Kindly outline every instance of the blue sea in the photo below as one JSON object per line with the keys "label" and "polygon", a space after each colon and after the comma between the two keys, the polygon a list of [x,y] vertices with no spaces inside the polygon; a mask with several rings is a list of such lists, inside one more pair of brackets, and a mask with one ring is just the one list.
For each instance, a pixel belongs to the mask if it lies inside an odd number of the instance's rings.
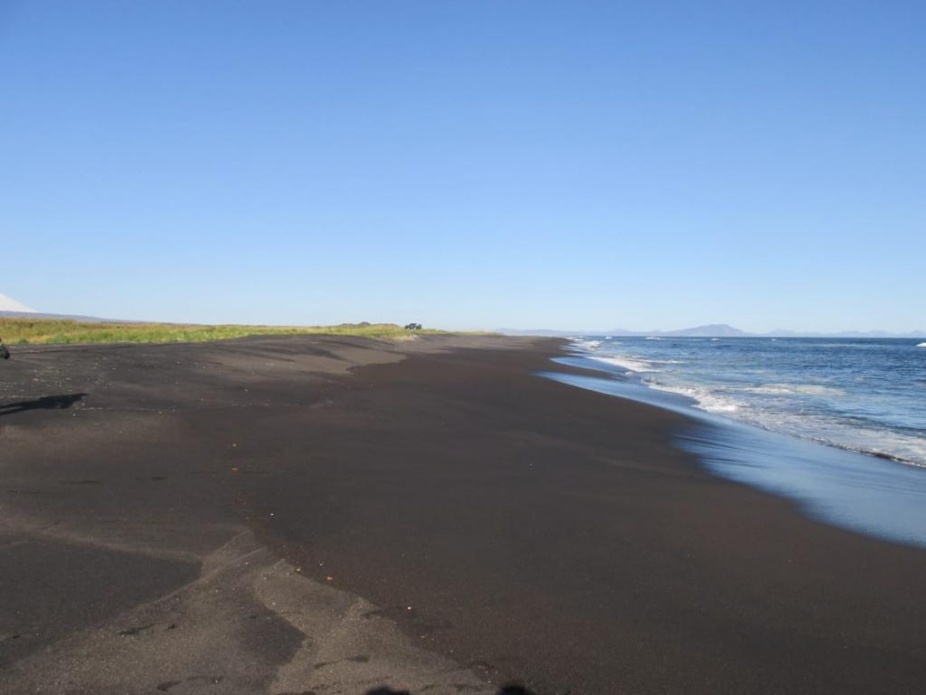
{"label": "blue sea", "polygon": [[692,417],[693,427],[679,435],[678,444],[700,458],[708,468],[719,475],[793,499],[810,515],[822,521],[890,540],[926,547],[926,341],[910,339],[706,338],[582,336],[572,339],[573,355],[558,361],[598,371],[600,376],[545,374],[570,384],[679,411]]}

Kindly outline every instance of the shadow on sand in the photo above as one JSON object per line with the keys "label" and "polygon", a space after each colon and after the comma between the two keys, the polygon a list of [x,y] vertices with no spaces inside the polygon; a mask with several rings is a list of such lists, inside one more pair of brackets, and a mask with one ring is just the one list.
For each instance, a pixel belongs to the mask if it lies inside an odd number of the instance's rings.
{"label": "shadow on sand", "polygon": [[72,394],[51,396],[46,396],[33,400],[7,404],[0,404],[0,416],[12,414],[29,410],[42,409],[65,409],[70,407],[89,394],[83,393]]}

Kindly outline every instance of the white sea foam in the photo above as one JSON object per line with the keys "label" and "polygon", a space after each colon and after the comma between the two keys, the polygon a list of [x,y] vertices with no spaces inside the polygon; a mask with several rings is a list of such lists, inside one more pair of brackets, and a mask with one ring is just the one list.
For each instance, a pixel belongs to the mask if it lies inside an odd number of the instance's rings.
{"label": "white sea foam", "polygon": [[698,401],[698,407],[708,412],[717,413],[738,413],[744,408],[743,404],[716,395],[709,392],[700,393],[693,388],[693,393],[688,394]]}
{"label": "white sea foam", "polygon": [[846,450],[892,459],[903,464],[926,467],[926,438],[883,429],[861,426],[849,428],[841,420],[821,414],[811,414],[805,411],[769,409],[742,404],[738,405],[733,401],[710,394],[706,397],[695,392],[688,394],[700,401],[699,407],[710,412],[726,414],[737,420],[768,430]]}
{"label": "white sea foam", "polygon": [[809,437],[824,444],[862,453],[891,459],[897,462],[918,467],[926,467],[926,439],[883,430],[877,430],[863,427],[850,430],[843,428]]}
{"label": "white sea foam", "polygon": [[569,338],[579,347],[588,350],[595,350],[601,346],[601,340],[591,340],[579,338]]}
{"label": "white sea foam", "polygon": [[708,389],[690,386],[675,386],[663,384],[654,381],[647,384],[657,390],[679,394],[690,398],[696,401],[696,407],[707,412],[718,413],[735,413],[740,411],[744,408],[745,404],[718,394]]}
{"label": "white sea foam", "polygon": [[836,397],[845,395],[844,390],[813,384],[767,384],[762,386],[745,388],[740,390],[751,393],[770,395],[787,395],[796,394],[818,396],[827,396]]}
{"label": "white sea foam", "polygon": [[924,343],[920,343],[916,346],[922,348],[926,348],[926,342],[922,342]]}
{"label": "white sea foam", "polygon": [[652,362],[650,362],[635,358],[626,356],[604,356],[592,355],[592,359],[609,364],[638,373],[650,373],[658,371]]}

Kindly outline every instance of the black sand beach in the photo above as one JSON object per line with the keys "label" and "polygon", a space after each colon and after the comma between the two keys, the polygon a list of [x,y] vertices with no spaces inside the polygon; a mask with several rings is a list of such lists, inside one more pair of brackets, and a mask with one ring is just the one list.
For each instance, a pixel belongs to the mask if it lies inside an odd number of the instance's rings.
{"label": "black sand beach", "polygon": [[501,683],[520,681],[539,695],[629,693],[921,693],[926,682],[926,552],[871,539],[807,520],[786,501],[710,476],[690,457],[671,447],[672,433],[689,425],[683,417],[651,407],[574,388],[536,376],[562,348],[557,340],[429,337],[401,344],[332,337],[262,338],[212,344],[23,348],[0,367],[0,693],[364,693],[381,684],[429,693],[492,693]]}

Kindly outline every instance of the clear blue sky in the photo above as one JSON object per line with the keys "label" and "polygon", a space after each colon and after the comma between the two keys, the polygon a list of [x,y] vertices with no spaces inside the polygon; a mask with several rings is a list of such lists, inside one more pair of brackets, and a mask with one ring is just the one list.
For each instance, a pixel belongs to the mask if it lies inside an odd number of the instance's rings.
{"label": "clear blue sky", "polygon": [[667,329],[724,321],[750,331],[926,328],[926,3],[918,0],[616,2],[425,1],[20,1],[0,0],[0,291],[40,311],[169,321],[310,324],[361,321],[415,322],[446,328],[521,327]]}

